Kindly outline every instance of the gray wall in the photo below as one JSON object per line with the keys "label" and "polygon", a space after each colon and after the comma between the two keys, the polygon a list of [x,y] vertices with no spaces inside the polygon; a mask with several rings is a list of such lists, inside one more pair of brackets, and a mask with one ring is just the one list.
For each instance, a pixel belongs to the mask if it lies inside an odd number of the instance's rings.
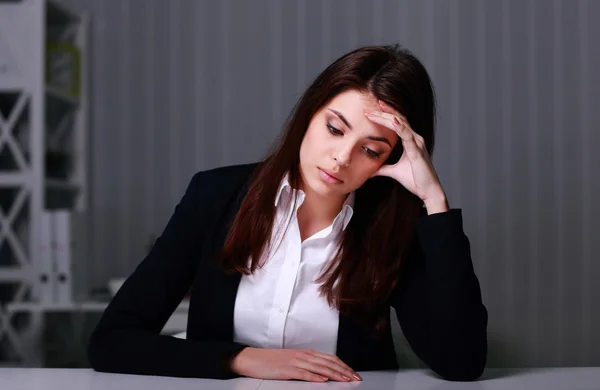
{"label": "gray wall", "polygon": [[93,103],[91,209],[93,226],[92,285],[102,285],[113,276],[126,276],[142,258],[149,236],[160,232],[194,171],[260,159],[280,130],[282,122],[303,89],[328,62],[360,44],[400,42],[412,50],[426,63],[436,85],[439,102],[438,144],[434,160],[453,207],[462,207],[476,268],[490,315],[490,366],[600,365],[600,286],[594,283],[600,276],[599,250],[600,182],[593,166],[600,166],[600,158],[591,148],[600,145],[598,103],[600,99],[600,53],[598,49],[600,0],[521,0],[305,1],[71,0],[72,5],[90,12],[93,22]]}

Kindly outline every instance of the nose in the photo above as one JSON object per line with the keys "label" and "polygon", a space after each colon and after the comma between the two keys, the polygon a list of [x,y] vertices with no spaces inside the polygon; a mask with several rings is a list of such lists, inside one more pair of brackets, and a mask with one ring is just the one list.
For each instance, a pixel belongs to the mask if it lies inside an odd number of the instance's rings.
{"label": "nose", "polygon": [[337,164],[344,167],[349,165],[351,160],[352,149],[352,145],[353,144],[349,143],[344,145],[340,145],[339,149],[337,150],[335,155],[334,158],[336,160]]}

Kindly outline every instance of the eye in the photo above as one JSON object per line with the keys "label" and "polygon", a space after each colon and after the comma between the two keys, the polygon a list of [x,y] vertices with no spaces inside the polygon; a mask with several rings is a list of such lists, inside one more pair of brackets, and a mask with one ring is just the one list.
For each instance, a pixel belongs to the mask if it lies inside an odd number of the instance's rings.
{"label": "eye", "polygon": [[[380,158],[382,153],[378,153],[367,147],[362,147],[363,151],[367,154],[369,158],[378,159]],[[338,136],[344,135],[344,133],[340,130],[333,126],[329,123],[327,123],[326,126],[331,134]]]}
{"label": "eye", "polygon": [[366,147],[363,147],[363,149],[367,154],[369,157],[379,159],[381,155],[381,153],[378,153]]}
{"label": "eye", "polygon": [[335,135],[343,135],[344,133],[330,124],[331,123],[327,123],[327,125],[326,125],[330,132],[331,133]]}

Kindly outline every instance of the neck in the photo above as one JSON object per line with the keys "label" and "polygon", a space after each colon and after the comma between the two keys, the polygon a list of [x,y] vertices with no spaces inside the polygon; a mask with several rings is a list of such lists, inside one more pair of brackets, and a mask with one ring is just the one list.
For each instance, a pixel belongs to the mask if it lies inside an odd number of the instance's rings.
{"label": "neck", "polygon": [[318,225],[327,225],[331,224],[342,208],[347,196],[339,197],[328,197],[317,194],[304,188],[305,196],[304,202],[298,210],[298,216],[299,220],[308,221]]}

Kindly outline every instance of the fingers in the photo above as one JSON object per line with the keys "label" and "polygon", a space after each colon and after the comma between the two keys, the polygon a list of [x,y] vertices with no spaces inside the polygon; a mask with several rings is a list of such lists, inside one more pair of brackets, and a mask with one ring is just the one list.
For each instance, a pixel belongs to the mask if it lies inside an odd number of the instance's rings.
{"label": "fingers", "polygon": [[389,105],[383,101],[382,100],[378,100],[379,105],[382,111],[388,113],[396,115],[400,115],[399,112],[398,112]]}
{"label": "fingers", "polygon": [[379,124],[392,130],[396,132],[400,138],[404,141],[410,141],[414,140],[414,136],[415,134],[405,122],[398,119],[398,117],[388,113],[373,111],[364,111],[367,118],[373,122]]}
{"label": "fingers", "polygon": [[410,129],[412,130],[406,118],[398,111],[380,99],[378,102],[382,112],[389,114],[394,117],[399,118],[398,119],[402,125],[406,126]]}
{"label": "fingers", "polygon": [[293,360],[293,366],[299,369],[311,372],[311,373],[323,376],[336,381],[347,382],[351,381],[362,380],[357,373],[336,357],[311,350],[302,350],[297,353]]}
{"label": "fingers", "polygon": [[345,381],[354,380],[358,380],[355,376],[359,376],[355,372],[344,364],[341,364],[340,362],[315,356],[313,362],[315,364],[327,370],[331,370],[334,375],[338,375],[341,380]]}
{"label": "fingers", "polygon": [[412,162],[413,161],[426,153],[425,143],[422,137],[414,132],[405,122],[394,115],[388,113],[373,111],[364,112],[369,120],[393,130],[397,133],[401,140],[406,153]]}
{"label": "fingers", "polygon": [[330,364],[322,363],[323,362],[328,362],[320,358],[321,361],[322,362],[317,361],[318,358],[313,357],[313,359],[309,360],[300,360],[295,364],[297,368],[311,372],[311,373],[326,377],[332,380],[343,382],[347,382],[352,380],[352,376],[341,372]]}
{"label": "fingers", "polygon": [[403,126],[404,126],[410,130],[417,141],[423,141],[423,138],[412,129],[406,118],[402,114],[386,103],[382,100],[378,100],[381,111],[385,113],[390,114],[391,116],[396,118],[396,122]]}
{"label": "fingers", "polygon": [[404,149],[411,159],[417,157],[420,153],[421,148],[417,142],[415,137],[415,133],[409,128],[407,126],[403,126],[396,117],[389,114],[381,113],[369,113],[371,114],[366,114],[369,120],[395,131],[400,138]]}
{"label": "fingers", "polygon": [[334,355],[327,354],[312,350],[307,351],[312,354],[314,357],[312,361],[317,364],[328,367],[335,370],[345,377],[349,378],[351,380],[362,380],[361,376],[338,357]]}
{"label": "fingers", "polygon": [[418,135],[412,130],[404,120],[400,120],[398,117],[388,114],[391,117],[390,120],[395,129],[399,134],[403,140],[407,140],[414,141]]}
{"label": "fingers", "polygon": [[292,374],[290,379],[294,379],[312,382],[325,382],[329,380],[329,378],[325,376],[319,375],[310,371],[305,369],[297,368]]}
{"label": "fingers", "polygon": [[[382,100],[378,100],[379,105],[382,113],[387,114],[383,117],[388,117],[394,123],[398,126],[403,127],[409,130],[412,134],[416,142],[420,146],[425,146],[424,139],[418,134],[412,130],[412,128],[405,117],[392,107],[383,101]],[[376,110],[370,113],[377,115]]]}
{"label": "fingers", "polygon": [[322,359],[330,362],[334,364],[342,370],[341,372],[345,373],[346,375],[358,380],[362,380],[362,378],[349,366],[336,356],[322,353],[314,351],[314,355]]}

